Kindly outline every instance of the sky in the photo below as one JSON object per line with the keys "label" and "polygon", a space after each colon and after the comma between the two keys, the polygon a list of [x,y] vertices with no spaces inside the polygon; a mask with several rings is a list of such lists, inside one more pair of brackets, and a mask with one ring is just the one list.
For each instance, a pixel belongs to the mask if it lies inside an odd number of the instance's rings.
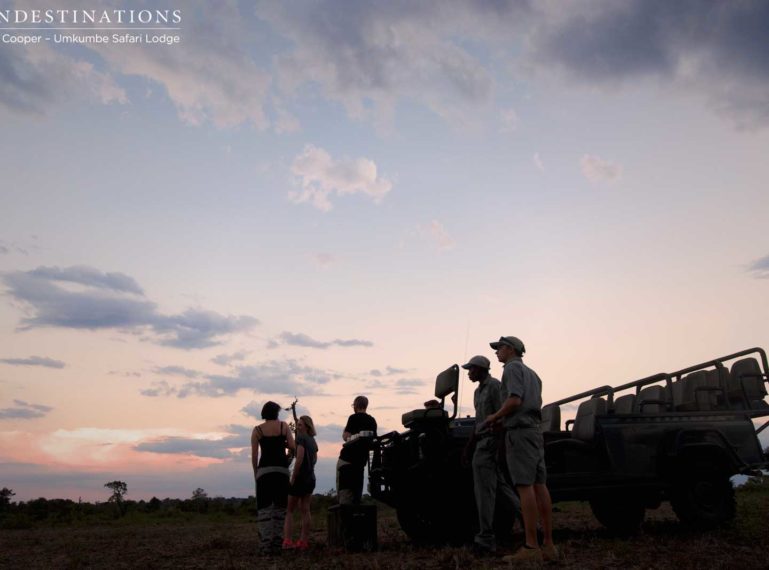
{"label": "sky", "polygon": [[[266,400],[288,406],[295,397],[319,427],[318,491],[334,487],[334,466],[353,397],[365,393],[382,432],[401,429],[400,416],[431,397],[436,374],[479,353],[493,360],[492,375],[502,374],[488,343],[504,335],[517,335],[528,346],[524,361],[541,376],[546,403],[604,384],[616,385],[757,346],[768,347],[769,277],[769,159],[769,3],[758,1],[387,1],[149,2],[0,0],[0,14],[7,10],[180,10],[178,44],[23,44],[0,42],[0,480],[22,501],[41,496],[106,501],[105,482],[120,479],[128,483],[128,498],[189,497],[200,486],[212,497],[253,495],[249,437]],[[0,30],[11,35],[95,34],[99,29],[57,30]],[[472,386],[463,373],[460,385],[460,414],[472,414]],[[145,34],[125,26],[118,34]]]}

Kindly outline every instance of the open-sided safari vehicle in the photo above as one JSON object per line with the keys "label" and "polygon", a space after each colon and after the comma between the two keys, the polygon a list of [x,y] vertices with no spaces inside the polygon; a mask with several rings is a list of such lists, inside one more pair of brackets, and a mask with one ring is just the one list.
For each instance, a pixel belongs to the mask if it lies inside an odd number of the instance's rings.
{"label": "open-sided safari vehicle", "polygon": [[[588,501],[598,521],[616,532],[631,532],[642,523],[645,511],[669,500],[681,522],[703,528],[716,526],[735,517],[735,504],[731,477],[737,474],[754,474],[769,465],[757,435],[769,425],[769,420],[756,428],[755,419],[769,416],[767,401],[767,356],[761,348],[752,348],[669,373],[661,373],[614,387],[599,387],[544,406],[542,415],[548,483],[554,502],[566,500]],[[451,416],[445,408],[446,398],[457,391],[460,370],[456,364],[437,376],[434,395],[441,400],[441,408],[414,410],[403,415],[404,433],[392,432],[380,437],[374,448],[370,472],[370,490],[373,497],[396,508],[401,528],[415,541],[460,541],[472,538],[476,521],[471,469],[461,466],[461,453],[475,425],[475,418],[457,418],[456,401]],[[509,513],[499,513],[500,538],[512,522]],[[576,419],[561,423],[561,411],[576,407]]]}

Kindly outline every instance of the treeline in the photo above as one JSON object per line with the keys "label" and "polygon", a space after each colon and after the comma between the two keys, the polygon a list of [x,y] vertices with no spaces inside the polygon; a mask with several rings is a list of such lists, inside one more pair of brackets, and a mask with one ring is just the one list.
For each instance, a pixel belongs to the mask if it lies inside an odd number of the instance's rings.
{"label": "treeline", "polygon": [[[255,497],[241,498],[210,497],[201,489],[196,489],[190,499],[153,498],[149,500],[129,500],[122,497],[118,502],[113,495],[107,501],[91,503],[66,499],[53,499],[39,498],[35,500],[12,502],[13,492],[9,491],[0,497],[0,529],[19,529],[43,526],[66,526],[70,525],[160,523],[165,520],[182,522],[198,520],[202,517],[217,519],[239,519],[248,520],[256,516]],[[314,495],[313,511],[325,511],[335,498],[330,495]]]}

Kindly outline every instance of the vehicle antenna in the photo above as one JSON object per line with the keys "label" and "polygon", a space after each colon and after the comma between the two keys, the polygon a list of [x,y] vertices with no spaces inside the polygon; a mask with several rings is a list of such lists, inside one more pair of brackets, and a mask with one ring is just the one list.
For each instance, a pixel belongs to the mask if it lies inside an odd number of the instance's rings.
{"label": "vehicle antenna", "polygon": [[[466,337],[464,351],[463,362],[467,362],[468,347],[469,343],[470,322],[468,318],[466,330]],[[462,383],[460,381],[458,388],[457,416],[460,416],[461,412],[461,400],[462,392],[461,387]],[[464,372],[467,374],[467,371]]]}

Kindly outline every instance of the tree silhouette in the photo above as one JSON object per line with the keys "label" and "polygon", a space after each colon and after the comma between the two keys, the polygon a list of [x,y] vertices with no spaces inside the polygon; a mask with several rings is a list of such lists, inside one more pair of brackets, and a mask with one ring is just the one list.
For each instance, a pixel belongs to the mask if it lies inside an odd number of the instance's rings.
{"label": "tree silhouette", "polygon": [[123,499],[125,494],[127,494],[127,484],[122,481],[117,480],[106,483],[104,486],[113,492],[108,501],[115,504],[119,515],[121,516],[125,514],[126,507]]}
{"label": "tree silhouette", "polygon": [[10,506],[11,498],[16,494],[12,490],[4,486],[0,491],[0,512],[5,510]]}
{"label": "tree silhouette", "polygon": [[197,488],[193,491],[192,496],[192,500],[205,500],[209,497],[208,496],[205,490],[201,488]]}

